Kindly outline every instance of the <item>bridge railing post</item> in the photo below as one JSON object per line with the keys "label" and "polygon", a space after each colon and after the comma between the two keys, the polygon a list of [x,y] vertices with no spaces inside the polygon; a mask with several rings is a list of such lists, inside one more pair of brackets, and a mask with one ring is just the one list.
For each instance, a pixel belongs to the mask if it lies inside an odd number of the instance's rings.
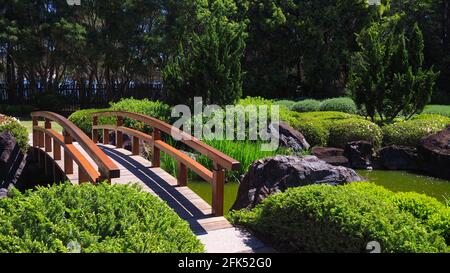
{"label": "bridge railing post", "polygon": [[134,136],[132,138],[132,154],[135,155],[139,155],[140,151],[140,141],[138,137]]}
{"label": "bridge railing post", "polygon": [[[64,172],[67,174],[73,174],[73,160],[70,155],[67,151],[64,151]],[[71,136],[65,130],[63,131],[64,143],[67,144],[72,144],[73,142],[73,140]]]}
{"label": "bridge railing post", "polygon": [[159,129],[153,128],[152,137],[153,137],[152,150],[152,167],[160,167],[160,155],[161,151],[160,150],[155,144],[156,141],[161,140],[161,133]]}
{"label": "bridge railing post", "polygon": [[103,144],[108,145],[109,143],[109,131],[108,129],[104,129],[103,132]]}
{"label": "bridge railing post", "polygon": [[178,162],[177,182],[177,185],[181,187],[187,186],[187,182],[188,170],[186,165],[181,162]]}
{"label": "bridge railing post", "polygon": [[[123,148],[123,134],[120,130],[116,130],[116,147],[119,148]],[[117,118],[117,122],[116,124],[118,127],[123,126],[123,117],[118,116]]]}
{"label": "bridge railing post", "polygon": [[[45,135],[45,152],[52,152],[52,139],[50,135],[46,134]],[[49,119],[45,119],[45,129],[51,129],[51,121]]]}
{"label": "bridge railing post", "polygon": [[[98,143],[98,130],[93,128],[92,131],[92,139],[94,143]],[[93,127],[97,126],[98,124],[98,118],[99,117],[95,116],[93,118]]]}
{"label": "bridge railing post", "polygon": [[225,170],[223,167],[216,163],[214,163],[212,189],[212,214],[216,216],[223,216],[224,212],[224,192],[225,174]]}

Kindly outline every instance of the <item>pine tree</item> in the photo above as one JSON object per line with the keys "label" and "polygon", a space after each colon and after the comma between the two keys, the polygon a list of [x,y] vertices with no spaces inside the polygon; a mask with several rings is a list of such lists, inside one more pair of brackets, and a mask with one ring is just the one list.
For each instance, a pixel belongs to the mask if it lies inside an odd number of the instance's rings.
{"label": "pine tree", "polygon": [[352,69],[348,86],[360,108],[365,110],[367,115],[373,120],[378,116],[382,122],[390,122],[401,114],[408,118],[422,111],[427,103],[429,103],[438,73],[433,72],[433,68],[424,68],[424,41],[422,33],[417,23],[410,29],[402,22],[400,14],[374,23],[358,35],[357,40],[360,50],[354,56],[352,60]]}

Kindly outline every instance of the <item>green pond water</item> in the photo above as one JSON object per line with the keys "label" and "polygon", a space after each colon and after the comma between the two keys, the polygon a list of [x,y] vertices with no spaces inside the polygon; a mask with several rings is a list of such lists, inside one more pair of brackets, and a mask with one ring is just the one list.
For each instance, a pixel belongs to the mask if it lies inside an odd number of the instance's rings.
{"label": "green pond water", "polygon": [[[357,171],[362,176],[368,178],[369,181],[393,191],[398,192],[416,192],[425,194],[434,197],[443,202],[448,199],[450,199],[450,181],[435,178],[423,175],[401,171]],[[189,181],[188,186],[201,197],[209,203],[211,203],[211,194],[212,190],[210,184],[202,181]],[[225,187],[224,206],[225,214],[231,207],[236,199],[239,183],[227,183]]]}

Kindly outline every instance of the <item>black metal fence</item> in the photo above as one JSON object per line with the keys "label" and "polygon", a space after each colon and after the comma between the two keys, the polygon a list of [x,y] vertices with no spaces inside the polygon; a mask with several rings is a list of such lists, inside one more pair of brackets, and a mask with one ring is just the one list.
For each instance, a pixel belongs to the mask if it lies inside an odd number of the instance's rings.
{"label": "black metal fence", "polygon": [[[122,86],[108,86],[101,84],[92,85],[66,84],[60,84],[52,94],[60,98],[58,108],[62,112],[72,112],[79,109],[90,108],[102,108],[107,107],[111,101],[117,101],[123,98],[131,98],[142,99],[146,98],[150,100],[164,100],[166,96],[162,84],[128,84],[125,88]],[[26,83],[21,90],[16,90],[15,98],[16,104],[27,105],[31,105],[39,107],[39,102],[44,99],[45,90],[41,85],[34,88]],[[11,104],[9,96],[8,86],[4,83],[0,83],[0,104]]]}

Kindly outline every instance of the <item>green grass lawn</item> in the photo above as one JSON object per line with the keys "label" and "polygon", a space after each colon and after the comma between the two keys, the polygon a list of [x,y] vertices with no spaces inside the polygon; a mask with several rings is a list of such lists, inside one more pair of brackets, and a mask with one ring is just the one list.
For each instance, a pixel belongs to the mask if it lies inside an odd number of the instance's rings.
{"label": "green grass lawn", "polygon": [[[19,121],[20,119],[21,124],[25,126],[29,134],[33,133],[32,132],[32,121],[31,117],[18,117]],[[56,131],[61,133],[62,131],[62,127],[58,124],[54,122],[52,122],[52,129],[54,129]],[[39,125],[42,126],[43,126],[44,122],[40,120]]]}
{"label": "green grass lawn", "polygon": [[428,105],[427,107],[426,105],[424,112],[422,113],[435,114],[439,114],[445,116],[450,117],[450,105]]}

